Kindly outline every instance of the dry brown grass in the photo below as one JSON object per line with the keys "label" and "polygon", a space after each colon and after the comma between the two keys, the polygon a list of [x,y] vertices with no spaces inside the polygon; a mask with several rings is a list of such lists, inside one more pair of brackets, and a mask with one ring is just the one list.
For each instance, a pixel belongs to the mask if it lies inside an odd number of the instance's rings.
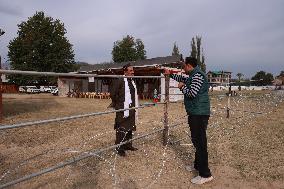
{"label": "dry brown grass", "polygon": [[[227,102],[227,97],[217,96],[213,94],[211,102],[214,107],[208,130],[209,156],[210,167],[215,178],[214,182],[206,184],[206,188],[284,188],[283,180],[284,166],[284,144],[284,104],[267,92],[246,92],[240,97],[232,97],[230,107],[234,110],[242,110],[263,112],[266,114],[258,114],[244,113],[240,111],[232,111],[230,119],[226,119],[224,108]],[[133,143],[140,149],[136,152],[129,152],[125,158],[117,157],[113,150],[99,156],[95,156],[58,170],[16,185],[15,188],[161,188],[199,188],[191,184],[190,180],[194,175],[185,170],[184,165],[192,163],[194,151],[187,135],[187,123],[170,131],[170,141],[186,138],[182,141],[163,147],[161,134],[154,135]],[[71,157],[77,156],[90,149],[98,149],[114,144],[114,132],[113,128],[114,114],[99,116],[37,126],[0,131],[0,185],[28,174],[33,173],[56,164]],[[62,98],[45,95],[4,95],[4,120],[2,124],[8,124],[80,114],[92,112],[105,111],[110,102],[110,100]],[[146,133],[158,128],[162,128],[163,105],[141,109],[139,113],[140,119],[136,135]],[[185,113],[183,105],[179,104],[170,104],[169,117],[170,123],[187,121],[184,117]],[[275,107],[275,102],[280,103]]]}

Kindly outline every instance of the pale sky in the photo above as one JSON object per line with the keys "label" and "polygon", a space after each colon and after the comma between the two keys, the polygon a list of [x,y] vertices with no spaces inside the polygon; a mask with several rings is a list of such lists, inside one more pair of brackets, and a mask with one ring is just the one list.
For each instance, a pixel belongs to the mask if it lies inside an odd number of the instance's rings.
{"label": "pale sky", "polygon": [[207,70],[223,70],[233,72],[233,78],[239,72],[244,74],[247,78],[262,70],[277,75],[284,69],[284,0],[170,0],[87,0],[80,1],[74,0],[0,0],[0,28],[6,32],[0,39],[0,54],[4,63],[7,59],[8,45],[10,40],[16,37],[18,29],[17,25],[34,15],[36,11],[44,11],[46,15],[62,21],[67,31],[67,37],[73,46],[76,61],[83,61],[91,64],[111,61],[112,57],[111,53],[114,41],[121,39],[128,34],[141,39],[144,43],[148,58],[161,57],[171,55],[174,42],[178,45],[180,52],[185,56],[190,55],[190,44],[192,36],[201,35],[206,60]]}

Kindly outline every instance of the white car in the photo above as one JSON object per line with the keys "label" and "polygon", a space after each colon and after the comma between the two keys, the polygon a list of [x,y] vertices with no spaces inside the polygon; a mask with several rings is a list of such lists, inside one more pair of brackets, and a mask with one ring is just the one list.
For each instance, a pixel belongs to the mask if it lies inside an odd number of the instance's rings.
{"label": "white car", "polygon": [[40,92],[44,93],[45,91],[45,87],[47,86],[40,86]]}
{"label": "white car", "polygon": [[26,86],[27,89],[26,90],[27,93],[40,93],[40,89],[39,89],[35,86]]}
{"label": "white car", "polygon": [[24,93],[26,92],[27,88],[26,86],[19,86],[19,92]]}
{"label": "white car", "polygon": [[56,96],[58,95],[58,88],[56,88],[52,90],[51,93],[52,94]]}
{"label": "white car", "polygon": [[40,92],[44,93],[47,92],[51,92],[51,88],[48,86],[40,86]]}
{"label": "white car", "polygon": [[51,92],[51,88],[49,86],[45,86],[44,88],[44,92],[46,92],[50,93]]}
{"label": "white car", "polygon": [[49,87],[51,90],[52,92],[52,90],[58,88],[55,86],[49,86]]}

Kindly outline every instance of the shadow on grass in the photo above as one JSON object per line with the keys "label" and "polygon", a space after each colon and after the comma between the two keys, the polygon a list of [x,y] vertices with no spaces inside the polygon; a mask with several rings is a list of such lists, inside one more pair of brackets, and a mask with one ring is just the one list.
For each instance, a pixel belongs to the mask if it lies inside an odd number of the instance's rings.
{"label": "shadow on grass", "polygon": [[[170,148],[176,153],[176,157],[177,157],[182,161],[184,165],[190,165],[193,163],[194,159],[194,153],[193,146],[187,144],[191,144],[190,139],[191,138],[185,138],[184,140],[180,141],[177,140],[181,139],[177,137],[179,136],[171,135],[169,135],[169,140],[171,141],[169,145]],[[186,145],[180,145],[183,144],[186,143]],[[177,141],[178,141],[179,142],[174,142]]]}
{"label": "shadow on grass", "polygon": [[3,116],[4,118],[8,118],[12,116],[16,116],[25,113],[29,113],[36,112],[46,109],[56,106],[60,105],[55,101],[55,99],[49,98],[50,99],[44,98],[39,98],[35,99],[31,98],[32,99],[3,99]]}

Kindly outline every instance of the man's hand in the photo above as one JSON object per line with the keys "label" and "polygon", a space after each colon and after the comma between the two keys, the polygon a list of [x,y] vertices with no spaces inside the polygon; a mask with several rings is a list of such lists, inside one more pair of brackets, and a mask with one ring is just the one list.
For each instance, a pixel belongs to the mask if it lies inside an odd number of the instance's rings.
{"label": "man's hand", "polygon": [[179,82],[178,87],[180,89],[186,84],[182,82]]}
{"label": "man's hand", "polygon": [[164,73],[162,74],[166,75],[170,75],[171,73],[169,69],[164,68]]}

